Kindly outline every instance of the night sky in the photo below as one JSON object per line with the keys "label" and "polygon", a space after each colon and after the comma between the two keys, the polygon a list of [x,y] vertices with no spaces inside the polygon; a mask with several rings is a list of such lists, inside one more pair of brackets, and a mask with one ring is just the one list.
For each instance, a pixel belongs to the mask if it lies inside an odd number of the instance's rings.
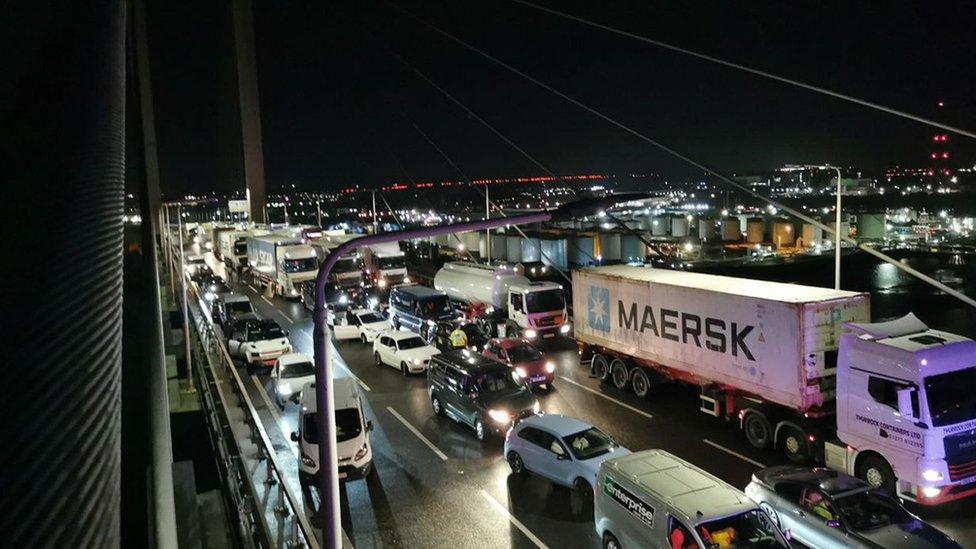
{"label": "night sky", "polygon": [[[464,114],[397,59],[408,61],[555,171],[562,173],[660,173],[678,178],[696,171],[457,45],[383,3],[254,2],[254,14],[268,191],[295,184],[300,189],[333,189],[352,184],[371,186],[406,180],[457,179],[457,174],[411,125],[429,134],[471,177],[537,175],[541,171]],[[687,57],[507,2],[411,2],[398,5],[555,87],[710,166],[728,173],[770,168],[789,162],[833,162],[873,171],[894,164],[924,166],[931,130],[919,124]],[[883,3],[769,2],[549,2],[549,6],[643,35],[971,129],[976,128],[976,3],[892,2]],[[244,186],[226,156],[226,141],[234,136],[225,111],[234,105],[228,14],[221,6],[178,5],[150,2],[150,34],[164,187],[171,192],[228,191]],[[970,165],[976,160],[976,142],[952,136],[955,159]],[[938,99],[947,102],[941,113],[934,107]]]}

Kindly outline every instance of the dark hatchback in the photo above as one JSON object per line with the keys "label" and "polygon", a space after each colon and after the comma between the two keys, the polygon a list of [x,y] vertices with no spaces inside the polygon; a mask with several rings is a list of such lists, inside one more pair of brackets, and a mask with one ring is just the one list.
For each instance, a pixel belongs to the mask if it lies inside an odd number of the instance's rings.
{"label": "dark hatchback", "polygon": [[465,349],[446,352],[433,356],[428,367],[428,391],[435,414],[449,417],[474,429],[478,440],[484,440],[489,433],[503,434],[518,421],[539,412],[539,403],[526,384],[509,366]]}

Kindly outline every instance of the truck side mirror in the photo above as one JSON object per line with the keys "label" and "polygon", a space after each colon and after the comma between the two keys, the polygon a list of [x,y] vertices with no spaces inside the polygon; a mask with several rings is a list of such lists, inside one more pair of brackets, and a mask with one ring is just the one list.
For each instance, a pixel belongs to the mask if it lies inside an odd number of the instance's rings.
{"label": "truck side mirror", "polygon": [[290,437],[292,441],[297,442],[299,441],[299,433],[295,431],[292,431],[290,435]]}
{"label": "truck side mirror", "polygon": [[915,413],[913,403],[913,393],[917,390],[913,387],[906,387],[897,390],[898,408],[900,416],[907,420],[914,421],[918,419]]}

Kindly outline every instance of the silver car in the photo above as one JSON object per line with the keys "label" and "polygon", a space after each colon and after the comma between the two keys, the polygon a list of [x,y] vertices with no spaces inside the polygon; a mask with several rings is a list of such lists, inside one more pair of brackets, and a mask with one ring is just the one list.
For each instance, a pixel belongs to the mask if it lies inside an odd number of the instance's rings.
{"label": "silver car", "polygon": [[745,490],[746,495],[766,511],[783,531],[789,531],[793,538],[812,548],[858,547],[869,548],[959,548],[954,540],[909,512],[890,494],[854,477],[823,468],[808,468],[790,465],[769,467],[756,472]]}

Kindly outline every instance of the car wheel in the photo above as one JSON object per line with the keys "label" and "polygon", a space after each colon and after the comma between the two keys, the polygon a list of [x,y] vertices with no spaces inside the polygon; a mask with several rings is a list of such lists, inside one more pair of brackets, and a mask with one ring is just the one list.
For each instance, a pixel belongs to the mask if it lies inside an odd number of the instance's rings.
{"label": "car wheel", "polygon": [[608,532],[603,535],[603,541],[602,545],[604,549],[621,549],[621,545],[615,536]]}
{"label": "car wheel", "polygon": [[366,337],[365,334],[361,334],[360,339],[363,344],[367,344],[368,342]]}
{"label": "car wheel", "polygon": [[635,395],[641,398],[646,398],[650,389],[650,381],[646,373],[642,369],[636,368],[632,373],[631,385]]}
{"label": "car wheel", "polygon": [[627,366],[623,360],[616,358],[610,363],[611,377],[614,386],[618,389],[623,390],[627,388],[630,380],[630,375]]}
{"label": "car wheel", "polygon": [[396,316],[391,319],[391,323],[393,327],[393,329],[399,331],[401,326],[399,320]]}
{"label": "car wheel", "polygon": [[760,413],[755,412],[747,414],[743,426],[747,440],[754,447],[758,449],[765,449],[770,445],[771,437],[771,427],[767,419]]}
{"label": "car wheel", "polygon": [[856,469],[856,476],[866,481],[873,486],[883,489],[891,494],[895,493],[896,478],[891,467],[885,459],[877,455],[869,454],[858,461]]}
{"label": "car wheel", "polygon": [[573,483],[573,493],[580,503],[586,504],[593,499],[593,489],[589,483],[584,478],[577,477]]}
{"label": "car wheel", "polygon": [[436,395],[431,397],[432,408],[436,416],[445,416],[444,411],[440,401]]}
{"label": "car wheel", "polygon": [[408,376],[409,374],[409,370],[407,365],[406,362],[402,362],[401,361],[400,366],[401,371],[404,376]]}
{"label": "car wheel", "polygon": [[603,355],[595,354],[592,359],[592,365],[594,374],[599,379],[601,383],[609,383],[610,377],[610,370],[608,361]]}
{"label": "car wheel", "polygon": [[383,364],[379,353],[374,351],[374,361],[376,366],[382,366]]}
{"label": "car wheel", "polygon": [[778,528],[782,528],[778,515],[769,503],[764,501],[759,506],[766,514],[769,518],[773,525]]}
{"label": "car wheel", "polygon": [[783,427],[783,432],[781,446],[784,453],[790,461],[796,464],[801,465],[808,463],[811,457],[810,446],[806,435],[797,429],[792,427]]}
{"label": "car wheel", "polygon": [[476,437],[479,441],[484,441],[486,437],[486,432],[483,421],[479,419],[476,421],[474,426]]}
{"label": "car wheel", "polygon": [[508,455],[507,459],[513,474],[521,475],[525,472],[524,463],[520,455],[516,451],[511,451]]}

